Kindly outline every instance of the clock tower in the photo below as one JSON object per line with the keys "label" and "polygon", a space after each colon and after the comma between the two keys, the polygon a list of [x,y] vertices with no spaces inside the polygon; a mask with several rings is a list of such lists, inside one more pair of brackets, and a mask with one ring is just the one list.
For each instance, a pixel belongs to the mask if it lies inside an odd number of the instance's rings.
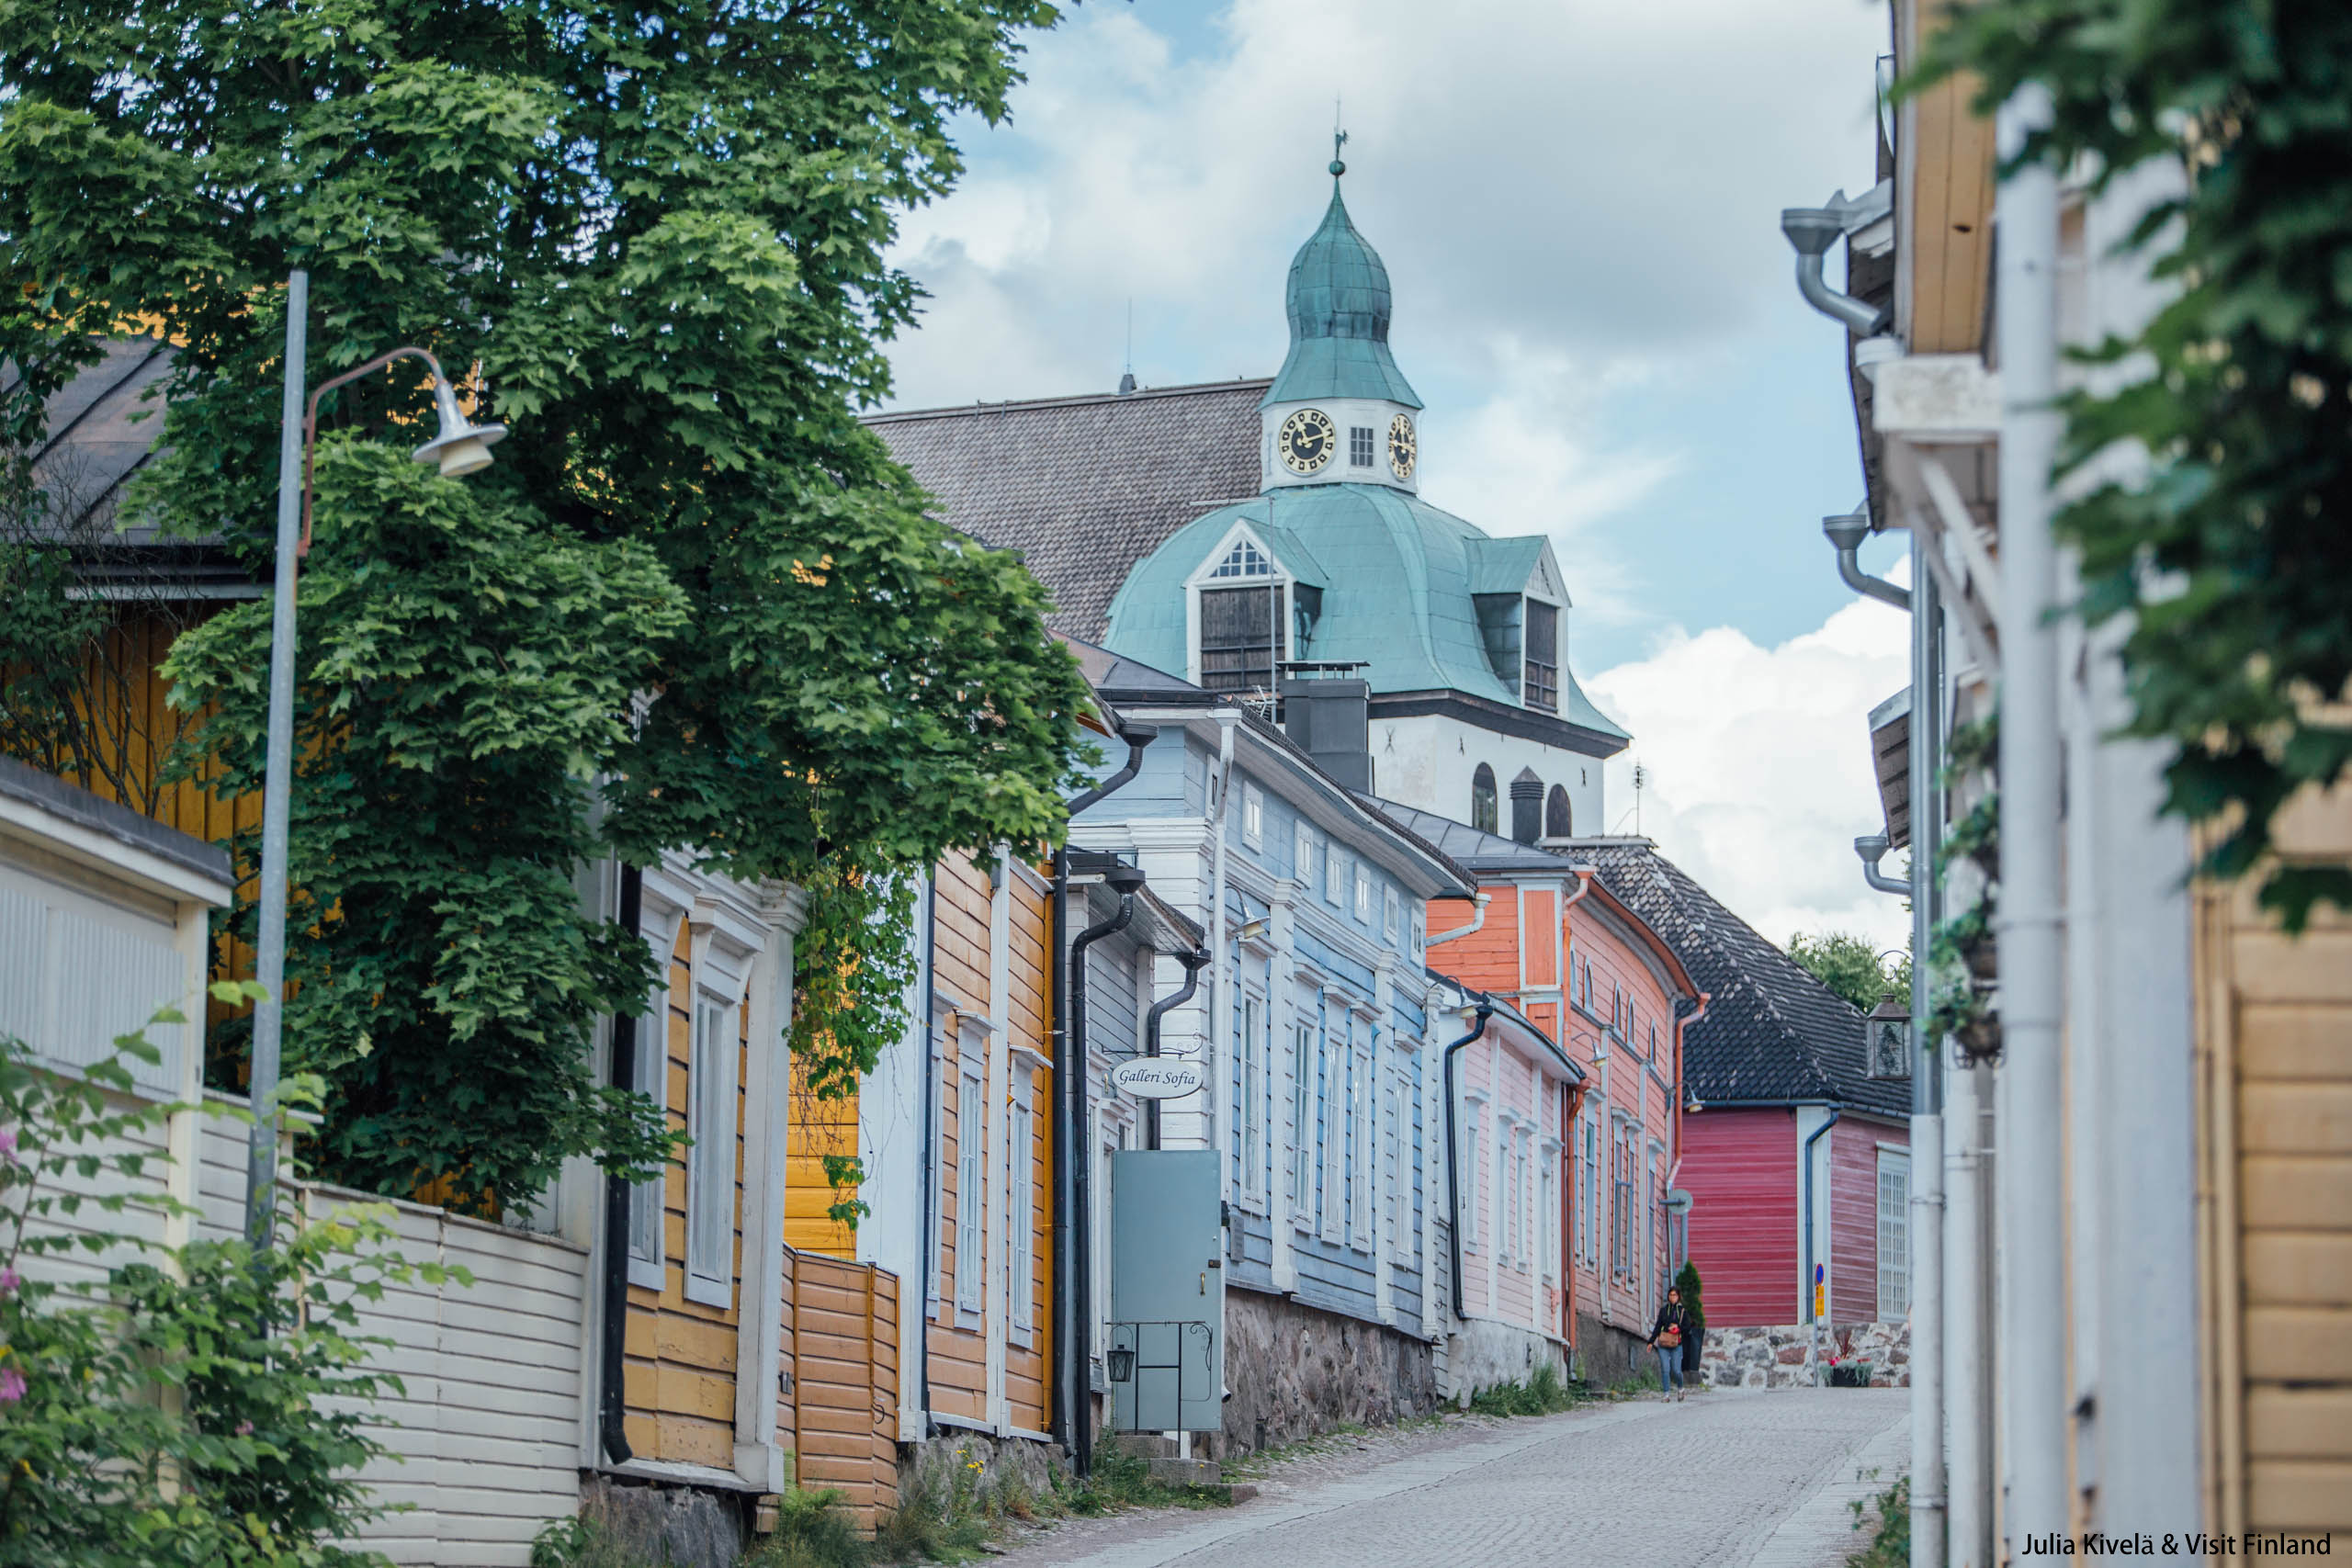
{"label": "clock tower", "polygon": [[1321,224],[1294,256],[1285,291],[1291,344],[1283,365],[1261,403],[1262,486],[1266,491],[1307,485],[1374,484],[1416,493],[1419,467],[1417,416],[1423,406],[1393,361],[1387,342],[1391,308],[1390,283],[1380,257],[1352,226],[1338,184],[1346,165],[1336,155],[1329,166],[1335,188]]}

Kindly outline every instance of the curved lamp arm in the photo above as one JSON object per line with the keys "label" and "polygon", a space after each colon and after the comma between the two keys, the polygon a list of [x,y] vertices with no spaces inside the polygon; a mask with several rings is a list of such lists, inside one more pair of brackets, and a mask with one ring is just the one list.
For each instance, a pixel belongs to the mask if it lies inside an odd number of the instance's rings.
{"label": "curved lamp arm", "polygon": [[435,355],[420,347],[402,345],[322,383],[309,397],[303,424],[302,533],[296,555],[306,558],[311,547],[312,533],[312,479],[317,414],[322,400],[328,392],[384,367],[401,357],[424,359],[433,373],[439,431],[435,439],[415,450],[416,461],[437,463],[444,477],[460,477],[487,466],[491,460],[487,448],[508,433],[503,424],[474,425],[458,408],[452,388]]}

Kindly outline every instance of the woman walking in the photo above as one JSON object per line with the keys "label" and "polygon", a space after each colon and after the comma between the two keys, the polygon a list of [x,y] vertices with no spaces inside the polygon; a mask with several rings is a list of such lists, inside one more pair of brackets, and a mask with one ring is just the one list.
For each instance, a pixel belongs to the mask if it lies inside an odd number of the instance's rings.
{"label": "woman walking", "polygon": [[1662,1393],[1678,1401],[1684,1397],[1683,1345],[1691,1326],[1679,1288],[1669,1287],[1667,1302],[1660,1308],[1649,1342],[1658,1357]]}

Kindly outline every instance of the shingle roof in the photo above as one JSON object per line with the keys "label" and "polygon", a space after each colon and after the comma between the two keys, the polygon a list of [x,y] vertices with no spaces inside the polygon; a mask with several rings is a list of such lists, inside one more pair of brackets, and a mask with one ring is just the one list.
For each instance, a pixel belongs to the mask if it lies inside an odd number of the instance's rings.
{"label": "shingle roof", "polygon": [[1253,378],[1140,391],[876,414],[865,421],[933,495],[942,521],[989,545],[1016,551],[1055,597],[1052,628],[1091,641],[1102,637],[1108,603],[1137,560],[1216,503],[1260,493],[1260,399],[1271,381]]}
{"label": "shingle roof", "polygon": [[1784,952],[1727,909],[1645,839],[1571,840],[1561,852],[1594,863],[1610,889],[1668,942],[1711,1002],[1685,1036],[1684,1075],[1689,1092],[1705,1104],[1820,1102],[1896,1117],[1909,1114],[1909,1082],[1866,1077],[1863,1014],[1816,980]]}
{"label": "shingle roof", "polygon": [[1864,1073],[1865,1027],[1862,1015],[1722,904],[1643,838],[1571,839],[1552,849],[1528,845],[1391,802],[1380,807],[1472,873],[1556,869],[1563,862],[1590,863],[1610,893],[1657,932],[1712,1000],[1685,1037],[1684,1082],[1701,1102],[1823,1103],[1898,1116],[1908,1114],[1911,1092],[1907,1081],[1869,1078]]}
{"label": "shingle roof", "polygon": [[[162,430],[162,391],[173,367],[174,350],[154,339],[98,339],[100,358],[45,400],[43,437],[32,453],[32,479],[44,497],[41,532],[70,549],[81,583],[105,593],[175,598],[245,597],[258,592],[250,575],[218,538],[165,536],[145,522],[119,527],[127,486],[155,453]],[[18,373],[13,365],[0,368],[0,390],[15,385]]]}

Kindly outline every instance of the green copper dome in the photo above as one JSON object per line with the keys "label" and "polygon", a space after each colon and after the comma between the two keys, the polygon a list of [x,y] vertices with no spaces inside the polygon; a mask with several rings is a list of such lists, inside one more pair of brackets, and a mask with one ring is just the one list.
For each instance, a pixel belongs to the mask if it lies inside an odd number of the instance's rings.
{"label": "green copper dome", "polygon": [[1286,301],[1291,337],[1288,357],[1260,406],[1346,397],[1384,400],[1419,410],[1421,402],[1393,361],[1387,343],[1391,309],[1390,287],[1384,263],[1353,226],[1341,199],[1335,173],[1333,196],[1321,224],[1295,255],[1287,276]]}

